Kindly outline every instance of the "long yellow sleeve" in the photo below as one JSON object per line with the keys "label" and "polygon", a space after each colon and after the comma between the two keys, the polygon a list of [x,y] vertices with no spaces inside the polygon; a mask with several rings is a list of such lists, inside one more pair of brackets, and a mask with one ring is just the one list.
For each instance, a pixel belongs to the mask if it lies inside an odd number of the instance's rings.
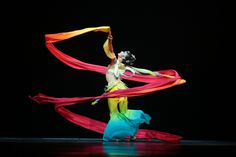
{"label": "long yellow sleeve", "polygon": [[105,52],[108,58],[109,57],[111,59],[115,59],[116,57],[114,52],[113,49],[110,48],[110,43],[108,42],[112,42],[108,39],[107,39],[104,44],[103,47]]}

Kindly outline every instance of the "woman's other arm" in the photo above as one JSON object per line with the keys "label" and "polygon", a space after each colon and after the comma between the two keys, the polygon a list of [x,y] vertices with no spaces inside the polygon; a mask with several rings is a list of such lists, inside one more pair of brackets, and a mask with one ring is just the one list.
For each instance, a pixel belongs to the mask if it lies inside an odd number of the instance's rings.
{"label": "woman's other arm", "polygon": [[147,69],[132,67],[129,67],[133,69],[134,69],[135,73],[137,73],[143,75],[147,75],[158,76],[162,76],[170,78],[174,78],[174,76],[166,75],[167,74],[162,74],[156,71],[152,71]]}

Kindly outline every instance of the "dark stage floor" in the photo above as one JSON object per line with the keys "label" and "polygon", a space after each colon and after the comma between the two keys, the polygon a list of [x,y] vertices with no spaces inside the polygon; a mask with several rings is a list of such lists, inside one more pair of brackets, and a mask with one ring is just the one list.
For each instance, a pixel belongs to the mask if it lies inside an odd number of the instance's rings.
{"label": "dark stage floor", "polygon": [[9,138],[3,137],[5,138],[0,138],[1,150],[0,156],[4,157],[7,156],[23,157],[27,156],[36,157],[69,157],[92,156],[205,156],[213,156],[218,155],[225,156],[230,155],[236,156],[236,143],[234,142],[221,141],[189,140],[183,140],[181,143],[177,144],[164,143],[164,142],[156,140],[154,141],[138,140],[134,142],[104,142],[100,139],[94,138]]}

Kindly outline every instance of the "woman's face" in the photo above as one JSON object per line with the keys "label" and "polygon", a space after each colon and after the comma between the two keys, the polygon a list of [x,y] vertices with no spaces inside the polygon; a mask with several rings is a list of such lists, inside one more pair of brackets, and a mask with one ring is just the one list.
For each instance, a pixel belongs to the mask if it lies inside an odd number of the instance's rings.
{"label": "woman's face", "polygon": [[118,52],[118,58],[120,59],[124,59],[126,57],[127,53],[123,51],[122,50],[119,54]]}

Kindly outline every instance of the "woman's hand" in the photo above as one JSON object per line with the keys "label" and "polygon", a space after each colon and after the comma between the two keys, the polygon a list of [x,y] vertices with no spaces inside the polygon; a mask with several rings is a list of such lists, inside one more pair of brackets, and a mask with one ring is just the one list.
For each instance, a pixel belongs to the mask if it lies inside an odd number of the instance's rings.
{"label": "woman's hand", "polygon": [[109,31],[108,38],[108,39],[112,40],[113,38],[113,37],[111,33],[111,31]]}
{"label": "woman's hand", "polygon": [[162,74],[158,72],[153,72],[157,75],[155,76],[161,76],[169,78],[175,78],[175,77],[170,75]]}
{"label": "woman's hand", "polygon": [[109,34],[108,37],[109,40],[112,40],[113,38],[113,36]]}
{"label": "woman's hand", "polygon": [[154,72],[156,76],[162,76],[164,75],[160,73],[155,71],[156,72]]}

